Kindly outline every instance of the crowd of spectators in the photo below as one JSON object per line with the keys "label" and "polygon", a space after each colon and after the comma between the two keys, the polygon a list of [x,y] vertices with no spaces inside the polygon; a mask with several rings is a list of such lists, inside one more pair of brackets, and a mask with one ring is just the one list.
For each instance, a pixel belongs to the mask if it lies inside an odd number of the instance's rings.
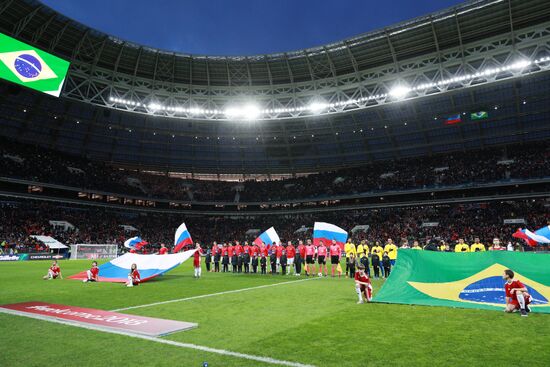
{"label": "crowd of spectators", "polygon": [[[25,179],[36,181],[143,197],[191,201],[260,202],[318,198],[340,195],[351,195],[368,192],[392,191],[487,183],[506,180],[517,180],[548,177],[550,170],[550,150],[547,143],[543,142],[463,152],[377,162],[354,168],[350,168],[281,180],[233,182],[184,179],[162,175],[118,169],[104,164],[38,147],[6,141],[0,147],[0,176]],[[237,195],[236,185],[241,186]]]}
{"label": "crowd of spectators", "polygon": [[[354,242],[365,240],[371,243],[391,238],[398,244],[417,240],[424,243],[434,240],[443,240],[453,245],[460,237],[470,244],[477,236],[487,245],[495,236],[505,243],[509,241],[520,242],[511,236],[520,227],[536,229],[548,224],[550,217],[550,201],[539,199],[534,200],[412,207],[343,211],[323,213],[233,218],[217,216],[187,216],[183,214],[141,213],[105,208],[97,208],[31,201],[0,201],[0,242],[5,252],[16,248],[20,252],[36,251],[38,242],[29,235],[49,235],[65,244],[88,243],[122,245],[127,238],[138,235],[151,244],[145,250],[153,253],[163,242],[169,247],[173,244],[174,231],[184,221],[194,240],[208,247],[213,241],[222,242],[253,240],[257,234],[245,235],[249,229],[265,230],[274,225],[282,241],[296,241],[310,238],[314,221],[327,221],[348,230]],[[74,230],[50,226],[49,220],[66,221],[75,226]],[[503,224],[504,219],[524,219],[526,224]],[[356,225],[369,225],[368,231],[351,231]],[[138,231],[126,231],[122,225],[134,226]],[[428,222],[438,222],[438,226],[430,227],[422,225]],[[307,231],[297,231],[304,225]]]}

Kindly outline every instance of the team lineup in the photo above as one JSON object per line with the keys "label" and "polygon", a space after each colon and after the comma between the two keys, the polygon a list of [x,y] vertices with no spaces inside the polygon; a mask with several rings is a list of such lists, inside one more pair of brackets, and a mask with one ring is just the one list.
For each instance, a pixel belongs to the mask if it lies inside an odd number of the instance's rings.
{"label": "team lineup", "polygon": [[[321,240],[318,246],[313,245],[312,240],[300,241],[296,247],[289,241],[286,246],[275,243],[271,245],[263,243],[250,245],[246,241],[243,246],[237,241],[232,245],[214,243],[209,249],[203,250],[200,244],[196,242],[193,258],[194,278],[199,279],[202,275],[202,258],[204,258],[207,272],[216,272],[241,274],[267,274],[267,264],[269,260],[271,275],[290,275],[301,276],[303,264],[306,276],[328,276],[327,258],[330,258],[331,277],[342,277],[341,259],[345,256],[345,277],[354,279],[358,303],[372,302],[373,290],[370,278],[369,256],[371,261],[375,278],[379,277],[380,270],[384,278],[388,277],[397,260],[398,248],[390,238],[383,249],[378,242],[371,250],[366,244],[362,243],[357,246],[349,239],[342,248],[334,239],[328,248]],[[531,296],[523,283],[514,277],[514,270],[506,269],[503,274],[505,299],[505,312],[509,313],[519,311],[522,317],[526,317],[530,311]],[[132,262],[125,284],[128,287],[138,286],[141,282],[141,277],[136,264]],[[83,282],[99,282],[100,270],[97,262],[93,261],[90,269],[85,272],[86,276]],[[43,280],[63,279],[62,273],[57,261],[54,260]],[[163,243],[156,256],[168,255],[167,249]],[[498,239],[495,239],[491,250],[497,251],[501,250]],[[456,246],[461,246],[460,253],[465,244],[460,240]],[[382,262],[378,257],[382,252]],[[484,248],[477,251],[486,251]]]}

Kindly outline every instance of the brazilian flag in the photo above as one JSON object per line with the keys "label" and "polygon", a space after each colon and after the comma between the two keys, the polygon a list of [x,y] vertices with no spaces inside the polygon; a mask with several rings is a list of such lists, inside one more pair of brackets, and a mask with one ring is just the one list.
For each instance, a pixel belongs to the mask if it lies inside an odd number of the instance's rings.
{"label": "brazilian flag", "polygon": [[478,120],[487,119],[488,117],[488,112],[486,111],[478,111],[480,112],[475,112],[470,114],[471,120]]}
{"label": "brazilian flag", "polygon": [[45,93],[58,97],[60,94],[70,63],[62,59],[3,34],[0,32],[0,78]]}
{"label": "brazilian flag", "polygon": [[501,276],[506,268],[515,271],[515,279],[520,280],[526,287],[531,297],[531,312],[550,313],[550,273],[548,265],[550,264],[550,254],[545,254],[499,251],[493,251],[466,253],[419,251],[411,249],[399,250],[395,268],[379,292],[374,298],[374,302],[454,307],[496,310],[503,310],[505,306],[504,281]]}

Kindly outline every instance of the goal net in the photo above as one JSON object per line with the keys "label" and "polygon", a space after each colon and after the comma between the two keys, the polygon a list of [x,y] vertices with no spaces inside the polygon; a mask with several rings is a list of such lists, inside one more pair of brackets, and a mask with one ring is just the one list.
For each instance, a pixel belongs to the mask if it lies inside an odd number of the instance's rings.
{"label": "goal net", "polygon": [[70,246],[71,250],[70,254],[70,260],[81,259],[112,259],[117,257],[117,252],[118,246],[115,244],[75,244]]}

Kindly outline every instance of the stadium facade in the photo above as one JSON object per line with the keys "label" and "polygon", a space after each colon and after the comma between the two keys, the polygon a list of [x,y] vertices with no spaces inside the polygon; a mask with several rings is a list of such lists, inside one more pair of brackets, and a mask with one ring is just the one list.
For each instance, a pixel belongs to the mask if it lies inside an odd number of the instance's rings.
{"label": "stadium facade", "polygon": [[[131,169],[200,174],[255,176],[310,173],[363,165],[372,162],[433,155],[547,140],[550,135],[550,7],[550,2],[542,0],[492,0],[468,1],[461,5],[329,45],[285,53],[242,57],[188,55],[169,52],[131,43],[82,25],[35,0],[4,1],[0,10],[0,32],[72,62],[59,99],[4,82],[0,82],[1,135],[15,141],[29,143]],[[541,195],[549,189],[545,179],[509,195],[517,183],[493,185],[490,193],[481,188],[447,192],[445,200],[459,197]],[[380,205],[380,194],[352,196],[333,198],[340,204]],[[11,179],[2,181],[2,190],[26,191],[31,182]],[[434,196],[432,189],[408,194],[410,203],[426,202]],[[58,197],[75,197],[74,191],[42,185]],[[158,201],[155,206],[170,208],[173,200]],[[199,210],[219,212],[214,202]],[[263,208],[261,203],[250,203],[253,210]],[[235,210],[241,203],[225,203]],[[319,201],[312,206],[327,205]]]}

